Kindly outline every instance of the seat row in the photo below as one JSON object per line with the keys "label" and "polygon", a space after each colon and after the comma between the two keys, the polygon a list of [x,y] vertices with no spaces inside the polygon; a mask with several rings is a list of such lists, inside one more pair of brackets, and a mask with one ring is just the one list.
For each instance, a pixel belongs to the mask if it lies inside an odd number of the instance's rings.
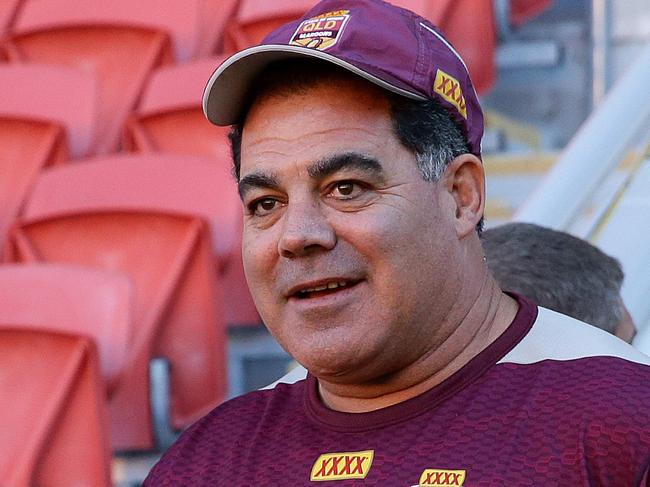
{"label": "seat row", "polygon": [[[236,251],[237,220],[233,218],[237,202],[229,191],[217,191],[220,168],[202,160],[167,158],[130,157],[126,156],[50,169],[39,177],[23,213],[10,232],[5,249],[5,262],[27,263],[44,262],[78,265],[120,273],[129,277],[134,287],[133,308],[134,332],[129,343],[129,365],[111,401],[114,430],[111,436],[115,449],[150,449],[153,439],[149,418],[148,369],[151,357],[160,356],[169,359],[172,365],[173,421],[178,428],[198,418],[223,398],[226,390],[225,317],[222,271]],[[223,246],[212,246],[212,240],[221,242]]]}
{"label": "seat row", "polygon": [[0,265],[0,287],[3,297],[0,301],[0,410],[2,414],[0,433],[0,477],[4,487],[27,487],[35,485],[101,487],[110,487],[110,423],[107,405],[127,373],[128,345],[135,332],[132,310],[133,286],[127,277],[120,274],[77,267],[51,264]]}
{"label": "seat row", "polygon": [[[178,431],[199,418],[224,399],[227,390],[226,357],[226,317],[225,278],[228,268],[237,263],[238,200],[231,190],[219,190],[223,168],[198,157],[126,155],[45,170],[37,179],[23,213],[14,224],[5,242],[4,264],[0,265],[0,341],[1,345],[0,384],[3,432],[0,438],[0,458],[5,449],[13,451],[7,463],[0,462],[0,479],[37,473],[55,467],[57,455],[81,448],[88,455],[95,452],[87,465],[103,464],[111,451],[101,445],[110,441],[113,450],[148,450],[157,446],[157,431]],[[154,358],[163,358],[169,365],[169,410],[162,413],[168,424],[155,424],[160,415],[151,399],[153,393],[149,367]],[[248,294],[240,296],[231,288],[228,303],[235,314],[248,307],[259,321]],[[64,477],[94,470],[89,467],[59,473]],[[22,435],[18,434],[34,422],[42,425]],[[68,482],[60,485],[97,485],[101,484]]]}
{"label": "seat row", "polygon": [[[137,304],[147,297],[160,300],[152,288],[150,296],[143,296],[143,288],[125,273],[66,264],[5,264],[0,267],[0,288],[4,291],[0,307],[0,408],[2,415],[0,434],[0,476],[3,486],[16,487],[33,485],[107,487],[110,483],[110,459],[112,450],[149,450],[155,446],[164,449],[177,432],[217,405],[224,398],[225,370],[223,326],[214,303],[209,275],[200,276],[195,265],[183,282],[174,284],[173,294],[186,296],[167,297],[167,302],[157,308],[156,323],[146,323]],[[183,314],[190,294],[193,315]],[[153,400],[169,391],[169,397],[157,403]],[[154,375],[162,363],[168,373]],[[148,367],[153,356],[158,367]]]}
{"label": "seat row", "polygon": [[[255,44],[271,30],[284,22],[298,17],[316,3],[312,0],[288,0],[269,2],[222,0],[177,0],[166,2],[163,9],[157,0],[114,0],[110,2],[71,0],[13,0],[5,8],[8,12],[13,4],[13,13],[4,13],[6,33],[0,49],[7,62],[45,64],[75,69],[93,79],[80,81],[83,91],[69,90],[65,99],[69,105],[83,104],[91,96],[96,103],[82,106],[87,117],[92,110],[96,124],[86,124],[87,131],[93,129],[92,140],[74,148],[82,153],[104,154],[118,150],[122,125],[131,112],[135,110],[152,72],[157,69],[213,55],[217,52],[232,52]],[[495,40],[492,0],[396,0],[396,3],[410,8],[430,19],[445,31],[467,61],[478,91],[483,93],[494,81],[493,55]]]}

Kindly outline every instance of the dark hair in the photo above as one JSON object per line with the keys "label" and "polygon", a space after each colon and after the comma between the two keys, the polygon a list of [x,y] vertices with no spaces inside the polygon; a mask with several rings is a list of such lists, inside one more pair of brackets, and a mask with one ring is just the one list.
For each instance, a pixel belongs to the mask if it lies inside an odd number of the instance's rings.
{"label": "dark hair", "polygon": [[[413,151],[423,179],[427,181],[437,181],[443,174],[447,166],[455,157],[470,152],[468,143],[460,127],[437,101],[432,99],[420,101],[407,98],[385,91],[390,104],[393,128],[398,139],[405,147]],[[287,95],[304,92],[315,84],[343,78],[358,78],[344,69],[316,60],[292,60],[272,63],[258,78],[255,84],[258,88],[248,97],[251,104],[267,94],[280,95]],[[240,155],[243,124],[233,125],[229,135],[231,144],[234,165],[233,172],[238,181],[240,176]],[[483,227],[483,217],[477,225],[476,230],[480,234]]]}
{"label": "dark hair", "polygon": [[620,296],[620,291],[624,276],[620,263],[586,241],[566,233],[527,223],[511,223],[483,231],[482,242],[489,267],[502,289],[528,296],[542,306],[594,325],[613,334],[624,315],[624,305]]}

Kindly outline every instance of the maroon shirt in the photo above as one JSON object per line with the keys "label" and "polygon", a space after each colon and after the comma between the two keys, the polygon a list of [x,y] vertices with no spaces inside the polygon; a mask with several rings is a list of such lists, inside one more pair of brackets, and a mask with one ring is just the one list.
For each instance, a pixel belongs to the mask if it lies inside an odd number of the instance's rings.
{"label": "maroon shirt", "polygon": [[650,463],[650,360],[614,337],[563,315],[539,307],[520,298],[520,311],[506,332],[458,372],[424,394],[388,408],[361,414],[340,413],[326,408],[318,397],[316,379],[310,376],[293,384],[278,384],[272,389],[253,392],[225,403],[189,428],[153,469],[143,486],[293,486],[306,485],[411,487],[416,486],[647,486]]}

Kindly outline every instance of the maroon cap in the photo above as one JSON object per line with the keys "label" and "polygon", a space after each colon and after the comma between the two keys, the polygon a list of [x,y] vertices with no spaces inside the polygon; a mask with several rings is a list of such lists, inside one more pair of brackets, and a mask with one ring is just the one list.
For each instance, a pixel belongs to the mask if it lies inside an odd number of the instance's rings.
{"label": "maroon cap", "polygon": [[206,117],[215,125],[228,125],[240,122],[251,85],[264,68],[274,61],[295,58],[314,58],[333,63],[389,91],[415,100],[436,99],[462,127],[472,153],[480,156],[483,131],[483,115],[465,63],[436,27],[425,19],[409,11],[379,0],[323,0],[308,11],[301,19],[284,25],[267,36],[261,44],[236,53],[223,62],[211,77],[204,92],[203,107]]}

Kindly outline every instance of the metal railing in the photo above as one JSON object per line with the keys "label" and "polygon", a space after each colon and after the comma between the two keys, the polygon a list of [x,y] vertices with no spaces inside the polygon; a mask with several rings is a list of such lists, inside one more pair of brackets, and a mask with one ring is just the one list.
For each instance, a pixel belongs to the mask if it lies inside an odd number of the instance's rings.
{"label": "metal railing", "polygon": [[590,116],[564,151],[556,163],[530,197],[515,215],[514,220],[534,223],[561,230],[568,229],[590,197],[610,172],[614,170],[650,119],[650,97],[648,93],[650,85],[650,43],[641,52],[637,60],[614,86],[597,111]]}

